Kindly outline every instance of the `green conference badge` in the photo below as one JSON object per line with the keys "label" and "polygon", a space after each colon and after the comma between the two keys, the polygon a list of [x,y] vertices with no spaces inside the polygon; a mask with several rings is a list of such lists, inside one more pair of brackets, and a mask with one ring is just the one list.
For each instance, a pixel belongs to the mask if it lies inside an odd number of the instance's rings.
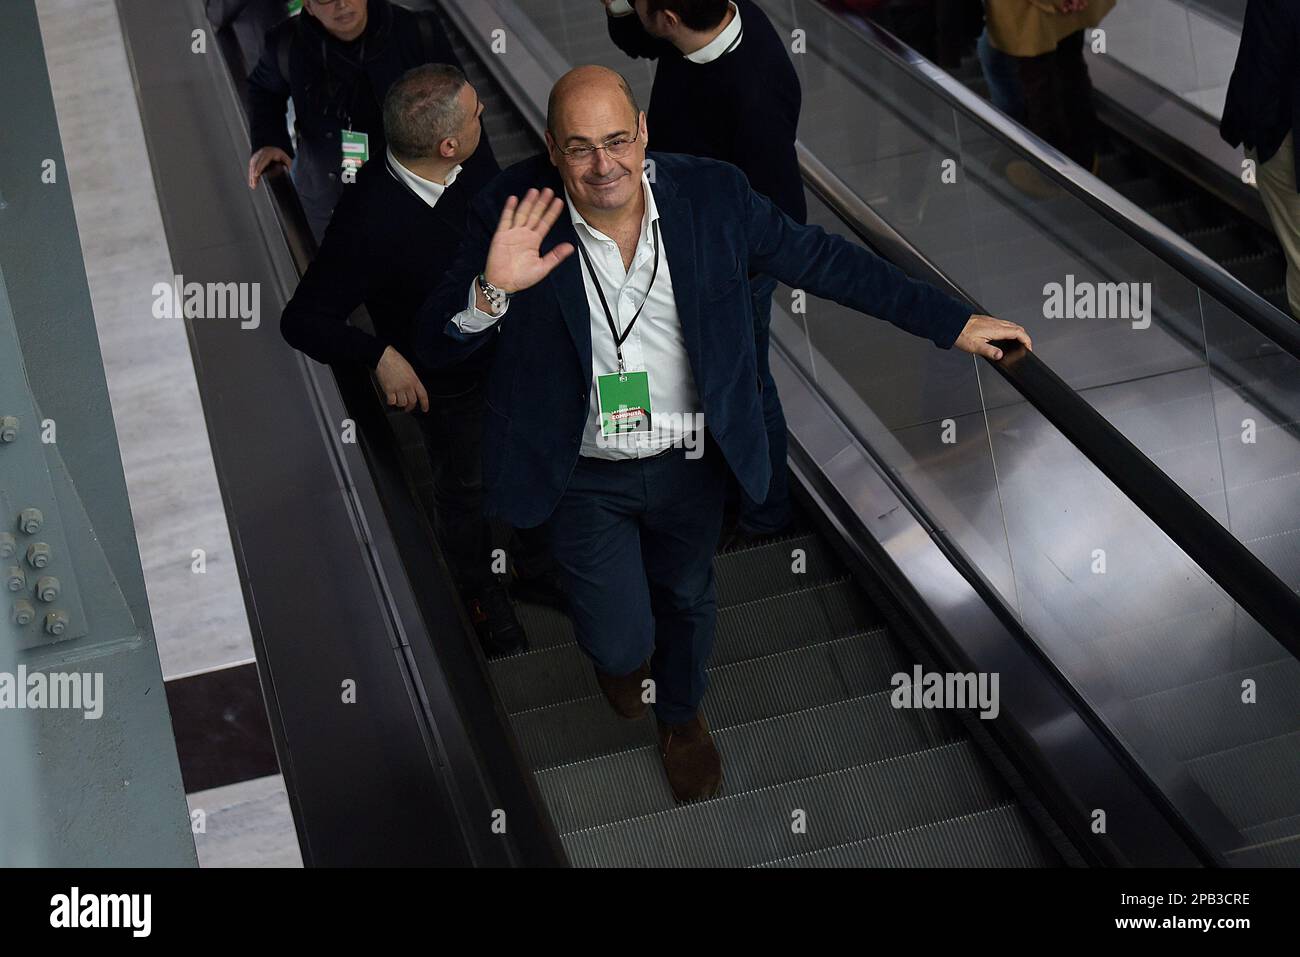
{"label": "green conference badge", "polygon": [[651,431],[651,406],[647,371],[637,371],[597,376],[597,385],[602,437],[629,433],[643,433]]}

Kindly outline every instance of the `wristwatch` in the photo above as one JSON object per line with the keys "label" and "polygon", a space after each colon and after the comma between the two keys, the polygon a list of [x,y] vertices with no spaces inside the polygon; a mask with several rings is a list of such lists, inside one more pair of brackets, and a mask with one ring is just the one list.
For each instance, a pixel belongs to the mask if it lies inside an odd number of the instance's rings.
{"label": "wristwatch", "polygon": [[498,314],[503,311],[510,299],[512,294],[494,285],[487,280],[484,274],[480,274],[477,278],[478,287],[491,306],[494,313]]}

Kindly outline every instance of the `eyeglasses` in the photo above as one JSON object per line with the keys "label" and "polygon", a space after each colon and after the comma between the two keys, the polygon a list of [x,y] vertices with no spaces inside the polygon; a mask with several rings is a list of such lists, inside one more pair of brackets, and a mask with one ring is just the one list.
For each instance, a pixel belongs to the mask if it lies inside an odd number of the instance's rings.
{"label": "eyeglasses", "polygon": [[569,165],[574,166],[586,165],[594,161],[597,150],[605,150],[610,158],[620,158],[626,155],[639,136],[639,130],[630,137],[625,136],[613,138],[602,144],[581,145],[568,148],[561,148],[559,151]]}

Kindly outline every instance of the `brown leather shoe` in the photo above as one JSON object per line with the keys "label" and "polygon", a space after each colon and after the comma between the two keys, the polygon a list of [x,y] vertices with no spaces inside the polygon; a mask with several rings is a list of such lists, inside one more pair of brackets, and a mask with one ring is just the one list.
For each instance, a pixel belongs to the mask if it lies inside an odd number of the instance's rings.
{"label": "brown leather shoe", "polygon": [[715,797],[720,789],[722,778],[721,758],[702,715],[698,713],[691,721],[673,726],[658,721],[659,746],[661,756],[671,789],[678,802],[686,802]]}
{"label": "brown leather shoe", "polygon": [[648,705],[642,698],[643,690],[643,682],[651,677],[650,665],[647,660],[636,670],[627,676],[612,676],[603,674],[597,669],[595,673],[597,682],[612,708],[621,717],[627,719],[637,719],[643,717],[648,709]]}

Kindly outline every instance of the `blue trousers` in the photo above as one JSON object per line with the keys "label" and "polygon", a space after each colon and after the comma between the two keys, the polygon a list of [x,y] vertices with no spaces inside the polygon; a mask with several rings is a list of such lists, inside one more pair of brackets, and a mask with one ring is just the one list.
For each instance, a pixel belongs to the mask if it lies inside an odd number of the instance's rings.
{"label": "blue trousers", "polygon": [[986,28],[977,39],[977,55],[986,81],[989,87],[990,99],[994,106],[1010,118],[1022,123],[1026,121],[1026,106],[1020,76],[1018,59],[999,50],[992,45]]}
{"label": "blue trousers", "polygon": [[714,640],[716,605],[712,562],[721,526],[728,469],[716,445],[706,440],[692,452],[677,447],[652,458],[617,461],[580,457],[560,502],[547,524],[553,556],[565,582],[577,642],[602,674],[629,675],[649,657],[655,686],[655,713],[665,723],[682,723],[693,718],[707,687],[705,668]]}
{"label": "blue trousers", "polygon": [[776,386],[770,370],[769,350],[772,297],[778,281],[765,275],[754,278],[751,289],[754,314],[754,329],[757,354],[758,383],[762,391],[761,398],[772,468],[772,477],[766,498],[759,503],[741,492],[740,528],[749,534],[769,534],[781,531],[791,520],[787,470],[787,428]]}

